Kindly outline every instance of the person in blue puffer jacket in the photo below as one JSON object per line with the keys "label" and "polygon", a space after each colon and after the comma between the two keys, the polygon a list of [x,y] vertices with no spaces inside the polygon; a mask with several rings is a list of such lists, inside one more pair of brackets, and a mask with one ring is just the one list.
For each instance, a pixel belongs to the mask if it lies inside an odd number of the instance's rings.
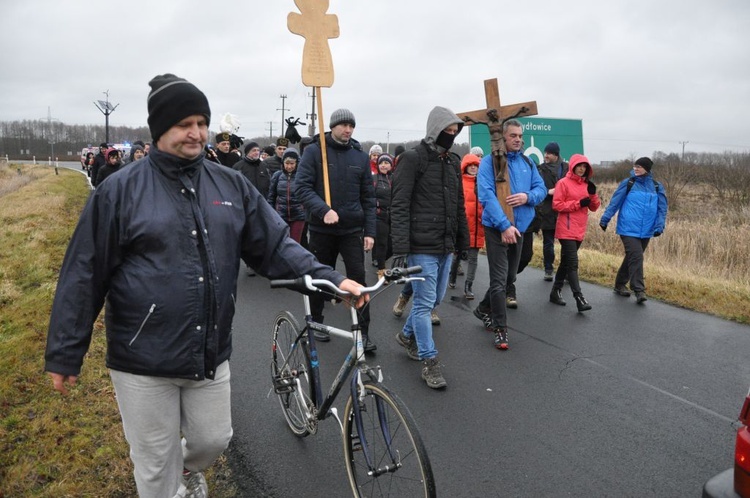
{"label": "person in blue puffer jacket", "polygon": [[283,170],[275,172],[271,178],[267,200],[287,223],[290,229],[290,235],[296,242],[300,243],[304,231],[305,219],[305,210],[302,203],[295,194],[293,184],[300,155],[295,148],[287,148],[282,157]]}
{"label": "person in blue puffer jacket", "polygon": [[492,154],[485,156],[480,163],[477,180],[477,193],[479,201],[483,207],[482,224],[485,228],[485,235],[488,261],[490,268],[490,285],[483,299],[474,310],[474,316],[482,320],[485,328],[494,333],[494,346],[499,350],[508,350],[506,303],[506,282],[513,282],[518,268],[524,233],[535,217],[535,206],[544,200],[547,195],[547,189],[534,163],[523,154],[523,125],[517,120],[511,119],[503,123],[503,137],[505,144],[511,195],[503,201],[513,208],[513,221],[508,219],[497,196],[496,182]]}
{"label": "person in blue puffer jacket", "polygon": [[[643,266],[644,253],[652,237],[658,237],[664,232],[668,207],[667,198],[663,186],[654,180],[651,174],[653,163],[649,157],[640,157],[635,163],[629,179],[623,180],[618,186],[607,208],[600,221],[600,226],[605,232],[612,217],[619,211],[616,232],[621,238],[625,251],[625,256],[615,279],[614,292],[623,297],[630,297],[630,291],[635,292],[637,304],[643,304],[646,300]],[[629,282],[630,290],[625,286]]]}

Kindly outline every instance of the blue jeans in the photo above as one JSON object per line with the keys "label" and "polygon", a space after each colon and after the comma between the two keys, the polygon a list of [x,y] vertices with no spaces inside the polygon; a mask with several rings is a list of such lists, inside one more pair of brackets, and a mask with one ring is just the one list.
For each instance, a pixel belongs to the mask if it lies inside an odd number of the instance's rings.
{"label": "blue jeans", "polygon": [[409,254],[408,259],[408,266],[418,265],[422,267],[422,273],[413,276],[424,277],[424,281],[411,281],[414,295],[412,308],[403,328],[403,334],[408,338],[415,336],[420,359],[427,359],[435,357],[438,353],[432,337],[431,311],[444,298],[449,277],[453,253],[441,254]]}

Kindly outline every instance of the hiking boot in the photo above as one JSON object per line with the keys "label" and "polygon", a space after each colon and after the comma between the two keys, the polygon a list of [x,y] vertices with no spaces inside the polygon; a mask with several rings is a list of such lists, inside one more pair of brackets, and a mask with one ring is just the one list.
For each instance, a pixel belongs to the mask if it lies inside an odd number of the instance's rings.
{"label": "hiking boot", "polygon": [[546,270],[544,274],[544,281],[553,281],[553,274],[552,270]]}
{"label": "hiking boot", "polygon": [[404,296],[403,294],[399,294],[397,300],[392,309],[393,313],[396,317],[401,317],[408,302],[411,296]]}
{"label": "hiking boot", "polygon": [[518,307],[518,303],[515,295],[510,295],[506,297],[506,307],[510,309],[517,309]]}
{"label": "hiking boot", "polygon": [[561,293],[561,289],[557,288],[553,288],[551,292],[549,300],[553,303],[559,305],[564,306],[567,304],[566,303],[562,297]]}
{"label": "hiking boot", "polygon": [[422,375],[421,373],[422,379],[426,382],[428,387],[435,389],[446,388],[447,383],[442,375],[438,357],[431,358],[423,360]]}
{"label": "hiking boot", "polygon": [[471,300],[475,299],[475,295],[472,290],[472,288],[473,282],[471,282],[467,281],[466,283],[465,281],[464,292],[464,296],[467,300]]}
{"label": "hiking boot", "polygon": [[478,307],[473,310],[473,315],[477,318],[483,322],[484,327],[488,330],[492,330],[492,322],[490,314],[482,311]]}
{"label": "hiking boot", "polygon": [[183,470],[183,478],[185,481],[186,491],[185,498],[207,498],[208,494],[208,489],[204,474],[201,472],[192,472],[187,470]]}
{"label": "hiking boot", "polygon": [[377,346],[370,340],[369,335],[365,334],[364,333],[362,337],[364,350],[367,354],[373,352],[377,350]]}
{"label": "hiking boot", "polygon": [[432,325],[437,326],[441,325],[441,321],[434,308],[430,313],[430,317]]}
{"label": "hiking boot", "polygon": [[637,304],[641,304],[648,300],[645,294],[645,292],[641,291],[637,291],[635,292],[636,300]]}
{"label": "hiking boot", "polygon": [[494,344],[495,348],[502,350],[508,350],[509,346],[507,333],[507,329],[503,328],[496,328],[494,331]]}
{"label": "hiking boot", "polygon": [[615,285],[613,292],[614,292],[619,295],[625,297],[630,297],[631,293],[630,292],[624,285]]}
{"label": "hiking boot", "polygon": [[399,344],[406,349],[407,354],[412,360],[420,361],[417,344],[414,336],[407,338],[401,330],[396,336],[396,339]]}
{"label": "hiking boot", "polygon": [[592,309],[592,307],[587,301],[582,294],[578,294],[574,296],[576,302],[577,308],[579,312],[587,311]]}

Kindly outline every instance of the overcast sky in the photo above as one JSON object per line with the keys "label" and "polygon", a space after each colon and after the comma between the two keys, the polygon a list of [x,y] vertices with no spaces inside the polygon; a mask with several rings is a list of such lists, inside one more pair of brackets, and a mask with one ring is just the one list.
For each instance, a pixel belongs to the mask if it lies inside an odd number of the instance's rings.
{"label": "overcast sky", "polygon": [[[656,150],[668,152],[693,151],[750,151],[750,0],[572,0],[568,1],[444,0],[331,0],[328,12],[338,16],[340,37],[329,41],[336,75],[333,86],[322,91],[325,122],[336,107],[348,107],[358,119],[354,138],[392,143],[424,137],[427,113],[437,104],[459,112],[485,108],[483,80],[498,77],[502,103],[507,104],[536,100],[540,116],[583,119],[585,152],[593,162],[649,155]],[[154,75],[171,72],[194,82],[207,95],[213,112],[212,130],[225,112],[236,114],[241,120],[240,136],[268,135],[271,121],[276,135],[281,127],[281,94],[286,94],[286,116],[305,117],[311,110],[310,89],[301,84],[302,38],[287,31],[287,13],[298,11],[292,0],[157,1],[129,0],[0,0],[0,121],[47,118],[49,106],[53,118],[72,124],[104,123],[104,117],[92,102],[106,97],[119,106],[109,119],[112,125],[145,126],[147,83]],[[468,141],[467,131],[458,140]]]}

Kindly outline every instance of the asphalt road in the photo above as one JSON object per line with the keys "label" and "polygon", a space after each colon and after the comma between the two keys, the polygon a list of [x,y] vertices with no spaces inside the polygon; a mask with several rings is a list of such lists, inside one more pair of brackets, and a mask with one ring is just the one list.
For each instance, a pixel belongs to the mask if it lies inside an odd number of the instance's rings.
{"label": "asphalt road", "polygon": [[[510,351],[498,351],[458,290],[452,291],[438,309],[443,323],[434,330],[448,387],[443,391],[430,390],[420,378],[419,364],[409,359],[393,338],[403,322],[390,313],[399,289],[390,290],[373,301],[371,335],[379,347],[372,363],[382,365],[386,384],[405,401],[418,423],[432,462],[439,497],[521,496],[699,496],[703,481],[732,464],[735,421],[750,382],[750,327],[673,307],[652,299],[643,305],[614,294],[611,289],[583,283],[583,291],[594,310],[578,315],[568,287],[562,292],[569,305],[563,308],[547,302],[551,284],[543,281],[540,270],[529,268],[518,277],[519,309],[509,311]],[[287,428],[275,395],[270,394],[270,327],[277,310],[288,309],[302,317],[302,298],[289,290],[270,290],[267,279],[247,276],[240,272],[232,365],[234,438],[228,455],[243,496],[350,497],[339,428],[333,417],[322,422],[318,435],[298,440]],[[330,380],[350,344],[336,339],[319,347],[324,377]],[[327,321],[344,326],[347,315],[342,306],[326,309]],[[486,260],[482,255],[475,290],[482,292],[487,286]],[[343,411],[344,395],[340,395],[339,409]]]}

